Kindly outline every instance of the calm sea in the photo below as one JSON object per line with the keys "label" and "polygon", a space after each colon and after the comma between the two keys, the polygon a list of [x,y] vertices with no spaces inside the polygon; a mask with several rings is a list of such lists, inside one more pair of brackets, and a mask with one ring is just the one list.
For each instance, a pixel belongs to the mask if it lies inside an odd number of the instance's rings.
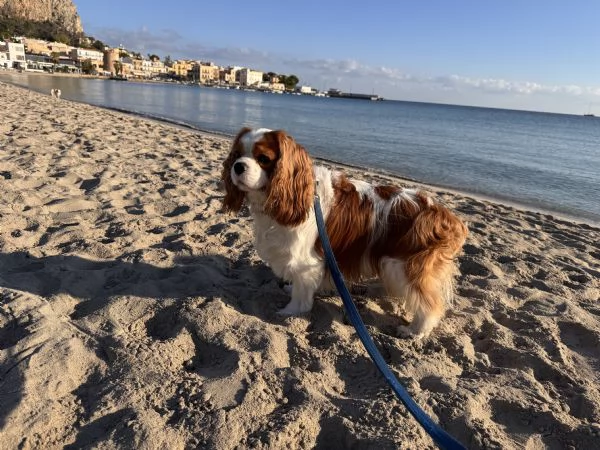
{"label": "calm sea", "polygon": [[0,79],[46,93],[53,87],[61,88],[63,98],[98,105],[126,110],[185,123],[201,129],[233,135],[244,125],[286,129],[315,156],[373,169],[381,169],[406,178],[520,204],[600,224],[600,118],[568,115],[395,101],[374,102],[370,101],[270,94],[170,84],[155,84],[0,73]]}

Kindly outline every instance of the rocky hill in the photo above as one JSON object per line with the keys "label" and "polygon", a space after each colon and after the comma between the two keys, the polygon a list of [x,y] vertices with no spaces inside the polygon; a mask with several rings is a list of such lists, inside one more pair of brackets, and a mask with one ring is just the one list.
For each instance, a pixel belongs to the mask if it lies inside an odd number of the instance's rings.
{"label": "rocky hill", "polygon": [[49,22],[58,25],[59,27],[72,34],[80,34],[84,32],[81,23],[76,7],[71,0],[0,0],[0,17],[15,18],[35,22]]}

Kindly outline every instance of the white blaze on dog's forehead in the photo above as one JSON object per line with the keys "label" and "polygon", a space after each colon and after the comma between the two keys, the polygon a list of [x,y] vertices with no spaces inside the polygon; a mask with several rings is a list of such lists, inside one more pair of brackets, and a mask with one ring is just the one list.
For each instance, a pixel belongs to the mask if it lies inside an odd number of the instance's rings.
{"label": "white blaze on dog's forehead", "polygon": [[265,133],[272,131],[272,130],[265,128],[260,128],[258,129],[250,130],[241,137],[240,141],[243,147],[245,155],[251,155],[254,147],[255,143],[261,140]]}

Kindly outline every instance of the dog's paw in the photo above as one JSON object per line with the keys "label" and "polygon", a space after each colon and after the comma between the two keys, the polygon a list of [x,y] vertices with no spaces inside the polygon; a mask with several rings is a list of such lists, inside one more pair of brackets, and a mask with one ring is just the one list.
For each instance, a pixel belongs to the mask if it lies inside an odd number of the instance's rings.
{"label": "dog's paw", "polygon": [[277,311],[278,316],[296,316],[305,314],[311,311],[309,310],[311,309],[302,308],[301,305],[295,304],[292,303],[294,302],[290,302],[287,306]]}
{"label": "dog's paw", "polygon": [[412,339],[417,340],[418,340],[422,339],[426,337],[428,333],[420,332],[415,332],[415,330],[410,326],[409,326],[402,325],[397,328],[397,334],[399,337]]}

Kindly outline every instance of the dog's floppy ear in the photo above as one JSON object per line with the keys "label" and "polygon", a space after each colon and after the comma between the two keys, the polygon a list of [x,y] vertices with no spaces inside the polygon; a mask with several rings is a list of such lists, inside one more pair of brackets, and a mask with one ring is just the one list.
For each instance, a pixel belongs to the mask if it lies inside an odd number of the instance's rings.
{"label": "dog's floppy ear", "polygon": [[263,210],[272,217],[280,224],[284,226],[297,226],[307,219],[312,205],[314,193],[314,177],[311,159],[303,147],[295,142],[293,138],[281,130],[265,133],[265,137],[271,147],[277,150],[279,155],[276,165],[266,192],[267,196]]}
{"label": "dog's floppy ear", "polygon": [[227,158],[223,163],[223,168],[221,177],[225,187],[226,193],[223,202],[223,208],[225,211],[238,212],[241,208],[246,194],[238,188],[231,180],[231,170],[235,161],[241,156],[242,152],[240,140],[242,136],[251,130],[250,128],[244,127],[238,133],[234,140],[229,154]]}

